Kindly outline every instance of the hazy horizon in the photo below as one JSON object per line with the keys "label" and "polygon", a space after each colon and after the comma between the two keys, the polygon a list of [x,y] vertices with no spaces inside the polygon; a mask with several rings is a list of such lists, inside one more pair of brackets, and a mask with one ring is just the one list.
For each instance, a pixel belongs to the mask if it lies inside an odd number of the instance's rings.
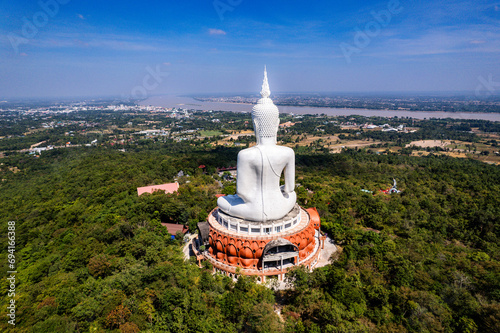
{"label": "hazy horizon", "polygon": [[[476,98],[474,91],[383,91],[379,92],[375,91],[341,91],[337,92],[331,91],[285,91],[283,92],[272,92],[272,96],[287,95],[296,95],[345,96],[370,97],[385,97],[390,98],[403,97],[472,97]],[[122,95],[107,95],[55,96],[30,96],[8,97],[0,96],[0,103],[5,102],[35,101],[70,100],[79,100],[81,101],[93,99],[98,100],[108,100],[110,99],[123,100],[127,99]],[[208,93],[204,92],[184,93],[173,93],[153,94],[149,95],[145,100],[155,97],[162,96],[191,97],[191,98],[200,97],[234,97],[238,96],[247,97],[256,97],[260,96],[258,90],[253,92],[216,92]],[[492,95],[481,97],[479,98],[500,98],[500,93]]]}

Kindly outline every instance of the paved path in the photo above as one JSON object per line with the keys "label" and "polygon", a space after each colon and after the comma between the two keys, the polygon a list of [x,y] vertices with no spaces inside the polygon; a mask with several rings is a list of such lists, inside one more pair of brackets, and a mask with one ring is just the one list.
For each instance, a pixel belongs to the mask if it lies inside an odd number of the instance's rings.
{"label": "paved path", "polygon": [[331,255],[337,251],[337,247],[335,245],[333,240],[328,237],[325,240],[324,244],[324,248],[321,253],[320,257],[317,264],[316,264],[314,268],[324,267],[325,266],[329,264],[330,264],[330,259]]}
{"label": "paved path", "polygon": [[198,237],[198,234],[193,234],[189,236],[189,238],[188,242],[184,245],[183,249],[185,260],[190,260],[188,259],[192,256],[194,256],[194,254],[191,248],[192,244],[192,240],[197,237]]}

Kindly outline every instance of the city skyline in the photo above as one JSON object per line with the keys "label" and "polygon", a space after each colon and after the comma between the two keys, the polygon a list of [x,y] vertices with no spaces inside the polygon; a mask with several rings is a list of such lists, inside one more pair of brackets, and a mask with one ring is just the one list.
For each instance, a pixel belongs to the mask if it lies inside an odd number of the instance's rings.
{"label": "city skyline", "polygon": [[158,94],[181,94],[253,92],[261,79],[259,74],[267,64],[274,92],[389,92],[468,91],[482,95],[500,92],[500,70],[498,64],[500,45],[500,2],[434,1],[409,2],[405,1],[332,2],[322,1],[292,4],[284,1],[265,2],[259,1],[224,0],[147,4],[112,1],[107,2],[63,0],[43,0],[39,2],[20,1],[13,3],[1,0],[0,47],[0,98],[33,97],[98,96],[111,95],[140,98]]}

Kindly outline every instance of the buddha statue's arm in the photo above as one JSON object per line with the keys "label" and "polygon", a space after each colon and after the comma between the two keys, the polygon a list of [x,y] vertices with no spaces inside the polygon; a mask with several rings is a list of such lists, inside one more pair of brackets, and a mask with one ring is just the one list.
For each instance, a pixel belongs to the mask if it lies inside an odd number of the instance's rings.
{"label": "buddha statue's arm", "polygon": [[284,192],[286,193],[290,193],[294,191],[295,187],[295,158],[294,153],[295,152],[291,151],[291,155],[288,159],[288,162],[285,168],[284,173],[284,177],[285,183]]}

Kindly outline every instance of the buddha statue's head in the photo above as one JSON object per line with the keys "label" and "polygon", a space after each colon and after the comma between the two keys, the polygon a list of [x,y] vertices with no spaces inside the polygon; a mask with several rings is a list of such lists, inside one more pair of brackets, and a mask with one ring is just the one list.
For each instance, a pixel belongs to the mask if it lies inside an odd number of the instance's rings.
{"label": "buddha statue's head", "polygon": [[279,111],[270,98],[270,91],[267,76],[267,72],[265,69],[264,76],[264,81],[262,86],[261,97],[262,97],[252,109],[252,118],[257,144],[263,143],[263,141],[276,143],[277,132],[279,125]]}

